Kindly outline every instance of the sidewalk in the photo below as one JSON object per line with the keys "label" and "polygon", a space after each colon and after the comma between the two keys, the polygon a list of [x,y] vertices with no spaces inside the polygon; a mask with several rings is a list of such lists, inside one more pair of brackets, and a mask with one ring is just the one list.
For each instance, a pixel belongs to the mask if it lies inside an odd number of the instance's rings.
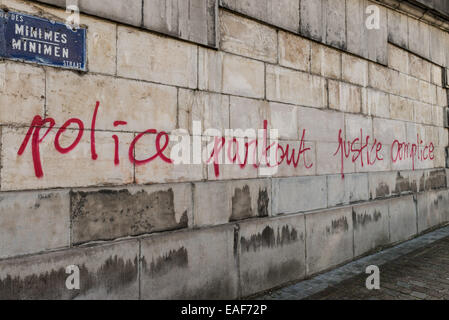
{"label": "sidewalk", "polygon": [[[289,300],[310,299],[316,300],[323,299],[341,300],[346,299],[379,300],[422,299],[426,300],[449,299],[449,226],[433,232],[371,256],[366,257],[329,272],[291,286],[276,290],[258,299],[285,299]],[[380,290],[368,290],[364,284],[369,274],[365,274],[366,266],[375,265],[379,267],[380,273]]]}

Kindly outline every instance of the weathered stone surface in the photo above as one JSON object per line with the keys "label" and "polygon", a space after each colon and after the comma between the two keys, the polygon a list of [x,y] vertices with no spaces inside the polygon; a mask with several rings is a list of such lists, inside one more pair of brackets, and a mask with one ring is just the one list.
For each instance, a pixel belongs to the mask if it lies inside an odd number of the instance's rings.
{"label": "weathered stone surface", "polygon": [[283,66],[288,67],[302,71],[308,72],[310,68],[311,44],[309,40],[303,38],[293,34],[282,31],[278,31],[279,51],[279,64]]}
{"label": "weathered stone surface", "polygon": [[198,0],[188,1],[166,0],[144,0],[143,5],[143,25],[148,29],[206,45],[212,46],[216,45],[215,23],[216,23],[216,0]]}
{"label": "weathered stone surface", "polygon": [[[99,0],[95,1],[85,0],[78,0],[76,1],[68,1],[67,3],[72,3],[77,4],[81,12],[94,15],[100,17],[133,25],[140,26],[142,22],[142,0],[131,0],[126,3],[120,0]],[[55,5],[65,8],[67,2],[63,0],[38,0],[42,2]]]}
{"label": "weathered stone surface", "polygon": [[[58,126],[62,126],[66,120],[74,117],[82,120],[86,129],[91,129],[96,102],[100,103],[95,121],[95,130],[107,130],[134,131],[143,132],[151,128],[170,131],[176,128],[177,101],[177,89],[172,87],[132,80],[118,79],[106,76],[90,75],[78,75],[74,72],[50,70],[47,73],[47,116],[54,118]],[[128,122],[125,126],[115,127],[114,122],[119,120]],[[74,83],[79,84],[74,87]]]}
{"label": "weathered stone surface", "polygon": [[357,86],[351,85],[344,82],[330,80],[328,81],[329,101],[329,108],[345,112],[360,113],[362,105],[362,95],[361,88]]}
{"label": "weathered stone surface", "polygon": [[389,95],[381,91],[375,90],[368,88],[362,90],[362,113],[366,115],[370,115],[382,118],[390,118],[390,112],[391,114],[390,105],[390,99]]}
{"label": "weathered stone surface", "polygon": [[[38,300],[73,299],[139,299],[138,265],[139,245],[138,241],[127,241],[94,247],[73,249],[64,251],[9,260],[0,261],[0,300]],[[66,286],[66,280],[71,275],[66,273],[66,268],[73,265],[78,267],[80,272],[80,290],[68,290]]]}
{"label": "weathered stone surface", "polygon": [[415,105],[413,101],[399,96],[394,95],[390,95],[390,114],[392,119],[407,121],[414,121],[414,107]]}
{"label": "weathered stone surface", "polygon": [[325,37],[323,35],[324,30],[322,22],[323,21],[322,0],[300,0],[300,33],[306,37],[309,37],[320,42],[324,41]]}
{"label": "weathered stone surface", "polygon": [[341,52],[326,46],[316,43],[312,43],[311,48],[311,72],[328,78],[341,79],[342,67],[342,56]]}
{"label": "weathered stone surface", "polygon": [[194,212],[194,224],[198,227],[210,225],[214,225],[225,224],[232,221],[236,221],[256,217],[266,217],[271,215],[271,182],[267,179],[262,179],[258,180],[240,180],[221,182],[216,182],[194,183],[194,201],[195,205]]}
{"label": "weathered stone surface", "polygon": [[441,224],[449,221],[449,195],[447,190],[442,191],[436,191],[421,193],[417,195],[418,219],[418,232],[420,233],[427,230],[435,227]]}
{"label": "weathered stone surface", "polygon": [[[277,129],[279,134],[279,138],[282,139],[299,140],[298,132],[299,134],[297,119],[297,115],[298,107],[293,106],[279,103],[270,103],[270,129]],[[264,124],[260,123],[259,127],[262,128]]]}
{"label": "weathered stone surface", "polygon": [[236,299],[238,294],[237,247],[235,241],[236,232],[231,224],[226,226],[185,232],[178,232],[153,236],[143,240],[141,244],[141,299]]}
{"label": "weathered stone surface", "polygon": [[[344,157],[342,166],[340,155],[336,152],[339,151],[339,142],[318,142],[316,144],[317,161],[316,166],[317,174],[320,175],[338,174],[345,173],[355,173],[355,165],[352,161],[352,157]],[[336,134],[336,140],[338,141],[338,131]]]}
{"label": "weathered stone surface", "polygon": [[359,256],[370,252],[383,246],[388,245],[390,241],[389,236],[389,211],[388,202],[384,201],[382,202],[373,202],[365,205],[354,206],[352,211],[354,228],[354,255]]}
{"label": "weathered stone surface", "polygon": [[327,199],[326,195],[327,191],[326,178],[325,176],[318,176],[314,177],[285,178],[277,179],[273,179],[273,200],[273,206],[272,210],[274,215],[280,214],[297,213],[327,207]]}
{"label": "weathered stone surface", "polygon": [[390,239],[391,243],[395,243],[407,240],[416,235],[418,231],[417,228],[417,214],[415,201],[413,196],[408,196],[402,197],[396,199],[390,200],[389,204],[390,224]]}
{"label": "weathered stone surface", "polygon": [[324,270],[329,269],[350,260],[354,257],[353,250],[353,225],[351,208],[343,208],[341,209],[327,210],[305,215],[306,233],[306,250],[307,254],[306,261],[307,270],[306,274],[309,276]]}
{"label": "weathered stone surface", "polygon": [[389,69],[383,66],[373,63],[369,63],[368,69],[369,81],[369,86],[375,89],[378,89],[385,92],[390,92],[392,85],[392,81],[390,71]]}
{"label": "weathered stone surface", "polygon": [[437,64],[441,66],[445,64],[446,60],[446,56],[445,41],[446,33],[442,30],[432,26],[429,26],[430,34],[430,60]]}
{"label": "weathered stone surface", "polygon": [[44,70],[40,67],[11,62],[2,62],[0,65],[0,124],[14,124],[29,125],[35,115],[43,115],[44,111],[45,95],[45,75]]}
{"label": "weathered stone surface", "polygon": [[299,107],[297,111],[298,121],[298,128],[302,133],[302,130],[306,130],[305,139],[310,141],[327,142],[333,142],[337,141],[339,130],[344,130],[345,123],[344,120],[344,113],[330,110],[322,110],[314,108],[309,108]]}
{"label": "weathered stone surface", "polygon": [[268,62],[275,63],[277,62],[277,34],[275,29],[246,18],[224,11],[220,11],[219,20],[220,18],[220,49],[232,53]]}
{"label": "weathered stone surface", "polygon": [[257,133],[258,128],[263,128],[263,120],[270,120],[270,104],[267,102],[262,100],[237,97],[232,96],[230,99],[230,128],[236,131],[240,129],[244,131],[244,132],[248,129],[257,130],[252,133]]}
{"label": "weathered stone surface", "polygon": [[299,27],[299,0],[282,0],[278,1],[262,0],[250,0],[246,1],[232,0],[220,0],[220,5],[232,10],[236,11],[273,25],[295,32],[297,32]]}
{"label": "weathered stone surface", "polygon": [[313,107],[322,108],[327,105],[327,97],[326,82],[324,78],[306,73],[299,72],[284,68],[270,65],[267,65],[266,83],[267,87],[267,99],[273,101]]}
{"label": "weathered stone surface", "polygon": [[431,64],[423,59],[415,55],[411,54],[408,55],[409,59],[409,65],[410,75],[411,75],[417,78],[425,81],[430,82],[431,70]]}
{"label": "weathered stone surface", "polygon": [[[273,177],[288,177],[311,176],[316,175],[316,163],[317,163],[315,150],[317,142],[306,142],[287,140],[279,141],[277,157],[278,162],[283,162],[275,168],[276,170]],[[303,153],[298,157],[299,150],[308,150]],[[293,158],[293,160],[289,163],[287,159]],[[288,157],[283,153],[288,151]]]}
{"label": "weathered stone surface", "polygon": [[389,143],[393,137],[399,141],[406,141],[406,129],[405,122],[401,121],[373,118],[373,131],[374,137],[380,141],[385,144]]}
{"label": "weathered stone surface", "polygon": [[243,297],[275,287],[294,280],[299,280],[305,278],[305,227],[303,214],[293,216],[259,220],[239,223],[239,264],[241,289]]}
{"label": "weathered stone surface", "polygon": [[346,0],[346,16],[348,17],[346,20],[347,42],[347,50],[350,52],[359,56],[366,57],[368,56],[368,49],[366,45],[365,35],[367,32],[365,25],[365,9],[366,11],[365,1],[357,0]]}
{"label": "weathered stone surface", "polygon": [[[206,175],[206,167],[205,163],[201,162],[201,150],[197,150],[193,145],[194,139],[200,139],[199,137],[186,135],[185,132],[174,132],[170,137],[167,147],[162,152],[166,159],[164,160],[158,157],[151,161],[146,163],[138,163],[135,168],[135,181],[137,184],[168,183],[198,181],[205,179]],[[158,134],[146,134],[136,143],[134,152],[136,160],[141,161],[154,157],[157,153],[157,148]],[[166,137],[161,136],[160,141],[161,148],[164,146]],[[201,145],[201,141],[196,140],[195,144]],[[168,158],[172,162],[167,162]]]}
{"label": "weathered stone surface", "polygon": [[343,80],[357,85],[364,86],[368,84],[368,61],[346,54],[342,54],[342,78]]}
{"label": "weathered stone surface", "polygon": [[[368,55],[365,57],[372,61],[374,61],[383,65],[388,65],[388,38],[387,15],[387,9],[382,6],[376,6],[379,10],[379,29],[367,29],[365,23],[362,28],[365,28],[364,40],[366,44],[367,50]],[[370,5],[374,5],[376,4],[370,1],[365,1],[365,6],[367,7]]]}
{"label": "weathered stone surface", "polygon": [[[231,94],[241,96],[257,98],[263,98],[265,85],[264,82],[264,64],[261,62],[229,54],[223,56],[222,65],[222,82],[221,87],[223,93]],[[214,71],[209,68],[206,72],[209,74]],[[217,77],[218,75],[213,74],[212,77]],[[200,77],[200,82],[202,76],[205,76],[201,74]]]}
{"label": "weathered stone surface", "polygon": [[409,62],[411,59],[408,52],[400,48],[390,44],[389,46],[388,44],[388,55],[389,53],[388,65],[389,67],[394,69],[403,73],[409,74]]}
{"label": "weathered stone surface", "polygon": [[344,176],[344,180],[340,175],[333,175],[327,176],[328,196],[328,207],[334,207],[334,206],[369,200],[368,183],[368,174],[348,174]]}
{"label": "weathered stone surface", "polygon": [[193,88],[197,88],[197,46],[135,29],[132,28],[119,26],[118,31],[117,75],[124,77],[134,79],[144,80],[184,87]]}
{"label": "weathered stone surface", "polygon": [[70,221],[69,217],[70,205],[70,199],[67,191],[54,191],[56,192],[40,193],[23,192],[19,193],[4,193],[0,195],[0,258],[5,258],[20,255],[28,254],[70,246]]}
{"label": "weathered stone surface", "polygon": [[410,17],[408,17],[408,49],[413,52],[417,53],[417,54],[426,58],[430,58],[430,36],[429,25],[425,23]]}
{"label": "weathered stone surface", "polygon": [[367,10],[370,5],[375,5],[372,2],[363,0],[346,0],[346,10],[347,50],[352,53],[356,54],[365,58],[385,65],[388,61],[388,51],[387,47],[388,43],[387,16],[387,9],[381,6],[376,6],[379,14],[379,29],[374,28],[372,29],[367,28],[367,17],[373,13]]}
{"label": "weathered stone surface", "polygon": [[70,195],[71,203],[72,242],[76,244],[92,241],[103,240],[110,240],[127,236],[135,236],[148,233],[186,228],[193,224],[192,217],[192,190],[190,184],[177,184],[171,186],[165,185],[140,188],[115,189],[81,190],[72,191]]}
{"label": "weathered stone surface", "polygon": [[408,17],[396,11],[392,10],[388,10],[388,41],[400,47],[404,48],[408,48]]}
{"label": "weathered stone surface", "polygon": [[[3,127],[1,136],[2,144],[1,191],[22,190],[67,187],[79,187],[113,185],[133,183],[133,167],[129,160],[128,151],[134,134],[126,133],[116,133],[120,143],[118,156],[120,163],[115,166],[115,145],[111,132],[99,131],[95,133],[97,159],[92,161],[89,131],[85,131],[78,145],[71,151],[65,154],[60,153],[55,149],[54,142],[58,130],[54,129],[40,142],[40,156],[42,160],[43,178],[37,178],[33,163],[32,148],[30,141],[21,157],[17,153],[27,134],[28,128],[11,128]],[[65,148],[73,144],[80,131],[67,129],[60,137],[60,145]],[[42,129],[41,138],[45,134]]]}
{"label": "weathered stone surface", "polygon": [[325,22],[325,43],[331,46],[336,47],[342,49],[346,49],[346,4],[344,1],[334,0],[323,0],[323,8],[322,6],[323,14],[323,21],[318,21],[319,24]]}
{"label": "weathered stone surface", "polygon": [[222,130],[230,128],[230,100],[229,96],[205,92],[203,91],[196,91],[185,89],[179,89],[178,104],[179,108],[178,115],[178,128],[186,130],[191,134],[193,134],[193,122],[197,121],[201,123],[202,130],[207,130],[212,128]]}

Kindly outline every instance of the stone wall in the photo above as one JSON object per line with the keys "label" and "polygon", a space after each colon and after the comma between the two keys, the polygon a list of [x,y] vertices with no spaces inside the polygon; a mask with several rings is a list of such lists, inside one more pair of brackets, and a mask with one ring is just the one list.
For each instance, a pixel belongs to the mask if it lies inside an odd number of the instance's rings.
{"label": "stone wall", "polygon": [[[7,60],[0,61],[0,298],[119,298],[142,299],[169,298],[218,299],[246,297],[292,281],[298,281],[445,224],[449,222],[449,195],[446,166],[446,149],[448,145],[446,76],[449,64],[447,22],[433,17],[420,20],[391,0],[386,5],[363,0],[195,1],[99,1],[79,1],[82,25],[87,28],[88,72],[77,72]],[[226,134],[223,149],[214,134],[229,129],[264,129],[264,125],[279,132],[276,157],[278,164],[272,174],[264,174],[264,164],[244,162],[245,148],[260,161],[263,156],[247,136],[240,145]],[[68,14],[63,9],[33,1],[1,0],[2,8],[64,22]],[[186,150],[189,161],[196,157],[195,143],[203,147],[203,161],[175,164],[170,161],[179,146],[174,136],[194,147]],[[66,289],[66,266],[80,267],[81,290]],[[380,29],[366,29],[366,6],[376,5],[380,12]],[[230,158],[230,164],[216,162],[220,155]],[[32,120],[38,115],[48,120],[37,125]],[[43,1],[61,6],[65,1]]]}

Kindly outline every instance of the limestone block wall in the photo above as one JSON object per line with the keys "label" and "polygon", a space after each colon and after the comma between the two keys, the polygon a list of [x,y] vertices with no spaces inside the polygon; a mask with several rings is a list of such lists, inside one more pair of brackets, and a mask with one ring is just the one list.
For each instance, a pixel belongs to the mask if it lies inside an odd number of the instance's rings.
{"label": "limestone block wall", "polygon": [[[216,299],[247,297],[292,281],[298,281],[375,251],[409,239],[449,222],[449,195],[446,164],[448,146],[446,72],[448,61],[449,36],[444,25],[447,20],[418,19],[391,0],[388,4],[363,0],[283,1],[185,1],[193,10],[173,6],[180,1],[117,1],[104,6],[102,1],[79,1],[82,25],[87,28],[88,71],[84,73],[1,59],[0,63],[0,298],[40,299],[45,298],[70,299],[118,298],[141,299],[169,298]],[[2,0],[0,8],[64,22],[66,18],[63,1],[44,1],[55,6],[33,1]],[[377,5],[380,13],[380,29],[368,30],[365,25],[366,5]],[[66,267],[73,265],[80,268],[80,290],[66,289]],[[243,136],[234,139],[236,133],[253,129]],[[278,138],[271,137],[271,130],[278,130]]]}

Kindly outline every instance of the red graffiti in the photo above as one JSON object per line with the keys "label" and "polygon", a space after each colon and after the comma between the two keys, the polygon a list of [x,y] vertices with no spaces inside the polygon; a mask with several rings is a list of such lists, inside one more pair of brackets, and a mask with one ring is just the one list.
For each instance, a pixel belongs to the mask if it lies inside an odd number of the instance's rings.
{"label": "red graffiti", "polygon": [[[36,177],[40,178],[43,177],[43,173],[41,160],[40,155],[40,144],[53,128],[55,126],[55,122],[53,118],[48,118],[44,120],[39,116],[35,116],[20,148],[19,147],[18,155],[21,156],[24,152],[32,135],[32,154],[35,173]],[[50,125],[44,135],[40,138],[40,129],[47,123],[51,124]]]}
{"label": "red graffiti", "polygon": [[[294,147],[289,143],[272,142],[268,137],[268,122],[266,119],[263,124],[263,137],[261,142],[256,138],[236,138],[214,137],[212,150],[206,162],[213,165],[215,176],[220,177],[220,159],[225,158],[229,164],[238,164],[242,170],[250,164],[256,169],[265,166],[269,168],[279,167],[283,164],[297,168],[301,165],[306,169],[312,169],[314,164],[307,161],[309,152],[313,152],[311,148],[306,146],[306,130],[302,130],[299,147]],[[364,136],[363,129],[360,129],[360,136],[350,140],[343,139],[343,132],[341,128],[338,133],[338,147],[333,156],[339,156],[341,175],[344,179],[344,163],[348,158],[353,163],[358,162],[361,167],[374,165],[384,160],[382,156],[383,144],[375,138],[368,135]],[[128,157],[131,164],[138,166],[147,164],[157,159],[170,164],[175,162],[166,154],[170,141],[170,136],[164,131],[159,132],[155,129],[148,129],[135,137],[131,143],[128,152]],[[35,174],[39,178],[44,176],[40,151],[40,145],[56,125],[55,120],[51,118],[42,119],[38,114],[33,119],[31,124],[18,151],[18,155],[22,157],[31,139],[31,150]],[[434,154],[435,148],[432,142],[425,145],[418,135],[416,143],[402,142],[395,139],[391,147],[391,159],[393,163],[400,161],[411,159],[414,171],[416,161],[434,160]],[[71,118],[62,125],[57,132],[54,139],[54,149],[61,154],[66,154],[74,150],[80,143],[85,130],[83,121],[77,118]],[[144,159],[136,159],[136,148],[145,135],[154,135],[155,152]],[[90,143],[92,160],[98,160],[95,142],[95,130],[100,102],[97,101],[92,115]],[[77,127],[78,134],[69,146],[61,146],[61,136],[74,123]],[[115,134],[111,136],[114,142],[114,163],[117,167],[120,163],[120,146],[119,135]],[[114,127],[127,125],[127,121],[117,120],[113,122]],[[46,130],[42,135],[41,130]]]}
{"label": "red graffiti", "polygon": [[[76,147],[79,143],[83,135],[84,131],[84,125],[82,121],[80,119],[72,118],[67,121],[58,131],[55,138],[54,145],[56,150],[62,154],[64,154],[68,153]],[[64,133],[66,130],[72,123],[76,123],[77,124],[79,129],[78,132],[77,138],[75,140],[70,146],[65,148],[61,147],[59,140],[62,133]]]}
{"label": "red graffiti", "polygon": [[[305,140],[306,130],[303,130],[299,148],[299,151],[287,144],[283,147],[276,141],[268,145],[268,124],[267,120],[264,120],[264,126],[260,159],[258,162],[258,151],[259,141],[256,139],[252,139],[243,144],[244,156],[240,157],[240,142],[235,137],[228,141],[228,146],[225,150],[226,138],[222,137],[214,137],[214,147],[207,161],[208,164],[212,162],[214,167],[214,173],[216,177],[220,177],[220,156],[223,151],[231,164],[238,164],[242,170],[248,165],[249,159],[250,147],[253,146],[252,159],[253,167],[257,169],[262,165],[265,165],[270,168],[274,168],[280,166],[285,162],[287,166],[292,166],[297,169],[302,157],[304,166],[307,170],[313,168],[313,163],[308,164],[306,160],[306,153],[312,150],[309,148],[305,148]],[[275,153],[277,159],[272,163],[269,156],[272,149]]]}
{"label": "red graffiti", "polygon": [[395,139],[391,147],[391,159],[394,163],[405,160],[410,159],[412,160],[412,167],[415,171],[415,163],[416,159],[419,161],[434,160],[434,145],[431,141],[429,145],[423,145],[423,142],[420,138],[418,133],[417,138],[417,144],[413,143],[401,142]]}
{"label": "red graffiti", "polygon": [[372,166],[378,161],[383,161],[383,158],[380,153],[383,147],[382,143],[375,139],[371,143],[369,134],[367,135],[364,140],[363,129],[360,129],[360,138],[358,137],[351,141],[347,141],[342,138],[342,131],[340,128],[338,136],[338,146],[337,150],[334,155],[340,154],[341,168],[341,174],[344,179],[344,160],[348,159],[352,156],[351,160],[353,164],[359,160],[361,167],[368,166]]}

